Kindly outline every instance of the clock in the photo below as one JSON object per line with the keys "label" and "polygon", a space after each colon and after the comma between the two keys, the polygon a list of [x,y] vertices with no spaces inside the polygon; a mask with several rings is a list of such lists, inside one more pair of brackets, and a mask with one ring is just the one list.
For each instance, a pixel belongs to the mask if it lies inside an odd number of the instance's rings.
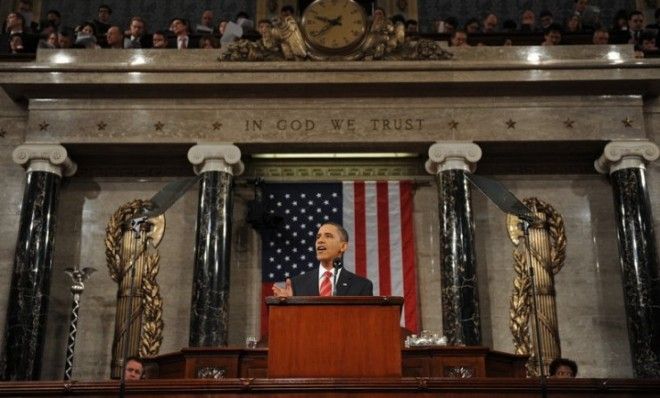
{"label": "clock", "polygon": [[363,8],[353,0],[316,0],[305,9],[302,16],[302,30],[308,45],[317,50],[325,53],[342,55],[347,54],[358,47],[365,37],[367,32],[367,16]]}

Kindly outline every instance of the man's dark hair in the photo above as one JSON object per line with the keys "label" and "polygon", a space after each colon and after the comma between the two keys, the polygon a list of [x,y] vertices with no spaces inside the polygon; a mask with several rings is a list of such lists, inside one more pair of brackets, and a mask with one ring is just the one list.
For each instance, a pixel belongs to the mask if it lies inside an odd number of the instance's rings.
{"label": "man's dark hair", "polygon": [[335,222],[329,221],[328,222],[324,222],[319,228],[323,226],[324,225],[330,225],[335,226],[338,230],[340,235],[341,241],[345,242],[349,242],[349,237],[348,233],[344,227],[340,224]]}
{"label": "man's dark hair", "polygon": [[61,19],[61,14],[58,10],[54,9],[52,9],[47,11],[46,15],[50,14],[54,14],[55,15],[60,19]]}
{"label": "man's dark hair", "polygon": [[284,5],[286,6],[282,6],[280,10],[280,13],[285,12],[292,13],[290,14],[295,14],[295,10],[294,10],[293,6],[289,5]]}
{"label": "man's dark hair", "polygon": [[138,362],[144,369],[144,364],[143,359],[137,356],[128,356],[124,362],[124,368],[126,368],[126,367],[130,361]]}
{"label": "man's dark hair", "polygon": [[547,35],[552,32],[562,33],[562,28],[559,24],[555,23],[554,23],[545,28],[543,34],[546,35]]}
{"label": "man's dark hair", "polygon": [[548,17],[546,16],[553,17],[553,13],[548,10],[544,10],[539,14],[539,18]]}
{"label": "man's dark hair", "polygon": [[576,362],[569,359],[563,358],[556,358],[551,362],[549,366],[549,370],[550,376],[555,376],[557,371],[560,366],[566,366],[570,368],[573,373],[573,377],[576,377],[578,373],[578,368]]}
{"label": "man's dark hair", "polygon": [[107,10],[109,14],[112,14],[112,10],[109,5],[105,4],[100,4],[97,10],[97,11],[101,11],[103,9]]}
{"label": "man's dark hair", "polygon": [[633,16],[639,15],[643,17],[644,15],[641,11],[637,10],[633,11],[628,15],[628,20],[632,19]]}
{"label": "man's dark hair", "polygon": [[241,11],[237,13],[236,18],[237,20],[241,18],[248,19],[250,19],[249,15],[244,11]]}
{"label": "man's dark hair", "polygon": [[471,24],[476,23],[479,25],[480,25],[480,21],[476,18],[472,17],[473,18],[468,19],[465,24],[464,26],[466,27]]}

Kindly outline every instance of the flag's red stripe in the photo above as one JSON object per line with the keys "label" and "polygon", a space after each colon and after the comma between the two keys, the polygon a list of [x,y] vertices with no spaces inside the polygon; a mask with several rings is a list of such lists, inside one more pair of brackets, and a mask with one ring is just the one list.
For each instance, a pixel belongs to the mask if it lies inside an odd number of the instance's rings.
{"label": "flag's red stripe", "polygon": [[355,216],[354,225],[354,237],[349,237],[349,239],[353,239],[355,243],[355,273],[360,276],[366,277],[366,226],[365,203],[365,182],[354,182],[354,212]]}
{"label": "flag's red stripe", "polygon": [[265,303],[265,298],[273,295],[272,288],[274,283],[270,282],[263,282],[261,292],[261,303],[260,326],[260,332],[262,338],[268,336],[268,311],[267,307]]}
{"label": "flag's red stripe", "polygon": [[414,333],[419,331],[418,315],[417,288],[417,280],[415,262],[415,247],[413,225],[413,206],[412,181],[402,181],[400,184],[401,216],[402,250],[404,289],[404,298],[405,324],[406,328]]}
{"label": "flag's red stripe", "polygon": [[378,238],[378,250],[379,262],[378,266],[379,274],[379,281],[380,295],[387,296],[391,295],[391,276],[390,253],[390,233],[388,185],[387,181],[380,181],[376,183],[377,193],[377,206]]}

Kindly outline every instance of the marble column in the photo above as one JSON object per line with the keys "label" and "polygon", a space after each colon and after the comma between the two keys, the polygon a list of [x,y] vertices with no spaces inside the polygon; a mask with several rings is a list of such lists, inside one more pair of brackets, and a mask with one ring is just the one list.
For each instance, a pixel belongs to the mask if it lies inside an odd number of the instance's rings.
{"label": "marble column", "polygon": [[619,252],[629,339],[634,370],[636,377],[651,378],[660,377],[660,282],[658,278],[658,262],[654,224],[647,183],[645,164],[657,159],[660,153],[657,145],[649,141],[614,141],[606,145],[603,154],[595,163],[596,170],[604,174],[609,173],[613,190]]}
{"label": "marble column", "polygon": [[471,345],[481,345],[481,338],[478,289],[476,275],[476,262],[470,184],[465,174],[474,171],[475,162],[481,159],[481,148],[472,142],[455,142],[449,141],[434,143],[429,150],[429,159],[426,164],[427,172],[436,175],[439,197],[441,269],[443,330],[450,344]]}
{"label": "marble column", "polygon": [[72,176],[76,170],[76,165],[68,158],[66,149],[58,144],[19,145],[13,152],[13,160],[26,168],[26,182],[22,204],[18,236],[15,252],[9,298],[8,302],[0,368],[3,380],[34,380],[39,378],[44,343],[53,260],[54,235],[60,183],[63,176]]}
{"label": "marble column", "polygon": [[196,230],[196,241],[189,342],[189,347],[209,347],[226,346],[228,337],[228,312],[230,272],[230,259],[233,199],[233,177],[243,172],[243,165],[240,159],[241,153],[238,147],[230,144],[200,144],[191,148],[188,153],[188,159],[195,167],[195,171],[201,175]]}

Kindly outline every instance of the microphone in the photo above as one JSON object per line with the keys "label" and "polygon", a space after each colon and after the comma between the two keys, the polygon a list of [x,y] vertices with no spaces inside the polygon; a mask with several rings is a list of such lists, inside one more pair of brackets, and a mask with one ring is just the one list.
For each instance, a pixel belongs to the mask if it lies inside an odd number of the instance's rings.
{"label": "microphone", "polygon": [[338,274],[340,270],[343,266],[342,257],[340,256],[333,259],[333,266],[334,270],[333,277],[333,296],[337,296],[337,280]]}

